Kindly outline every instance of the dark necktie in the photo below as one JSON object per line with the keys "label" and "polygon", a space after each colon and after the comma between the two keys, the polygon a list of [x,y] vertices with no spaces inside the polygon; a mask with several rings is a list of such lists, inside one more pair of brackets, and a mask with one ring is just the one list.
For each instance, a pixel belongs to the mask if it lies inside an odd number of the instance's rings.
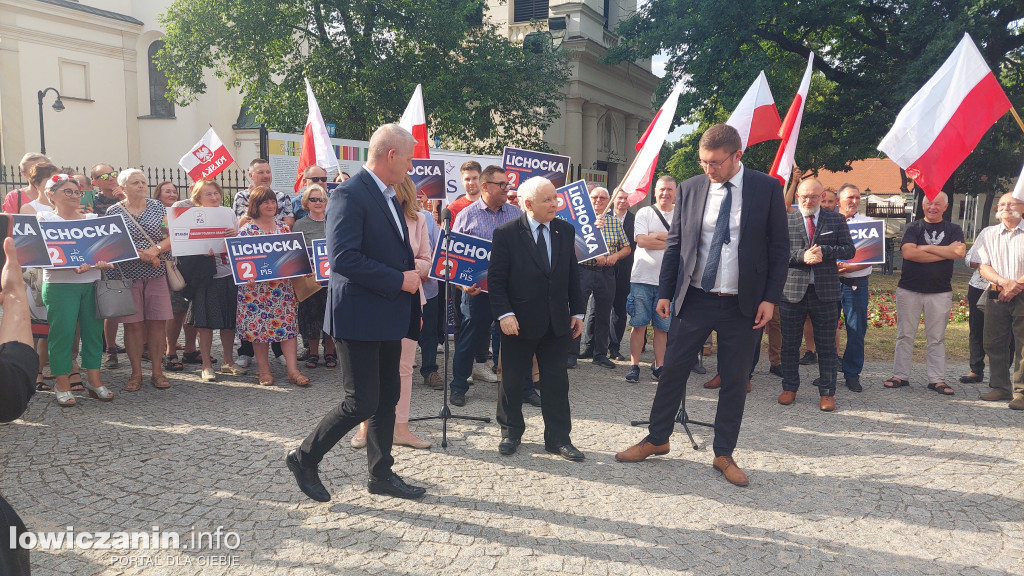
{"label": "dark necktie", "polygon": [[807,216],[808,226],[807,225],[808,231],[809,243],[813,245],[813,241],[815,234],[815,227],[813,215],[809,215],[811,216]]}
{"label": "dark necktie", "polygon": [[723,186],[727,191],[721,202],[719,209],[719,213],[708,256],[701,282],[701,288],[709,293],[714,287],[718,272],[721,256],[721,252],[723,245],[731,242],[729,228],[732,198],[731,193],[733,185],[727,181]]}
{"label": "dark necktie", "polygon": [[544,268],[546,272],[550,272],[550,265],[547,247],[547,243],[544,236],[545,224],[540,224],[538,227],[537,246],[541,259],[544,264]]}

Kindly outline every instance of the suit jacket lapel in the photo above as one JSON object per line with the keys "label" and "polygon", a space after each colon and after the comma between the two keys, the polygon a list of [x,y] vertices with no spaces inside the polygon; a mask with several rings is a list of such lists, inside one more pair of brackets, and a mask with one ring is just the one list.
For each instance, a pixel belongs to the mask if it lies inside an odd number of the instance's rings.
{"label": "suit jacket lapel", "polygon": [[[368,192],[378,206],[384,213],[388,222],[391,224],[391,229],[402,239],[402,234],[398,222],[397,223],[388,204],[389,200],[384,195],[381,191],[375,179],[369,173],[365,173],[364,178]],[[405,237],[409,236],[406,230]]]}
{"label": "suit jacket lapel", "polygon": [[[540,256],[539,250],[536,244],[533,233],[526,215],[524,214],[519,220],[520,235],[527,249],[540,270],[546,274],[548,273]],[[551,251],[554,253],[553,246]]]}
{"label": "suit jacket lapel", "polygon": [[740,237],[743,237],[750,215],[756,208],[752,205],[755,201],[754,195],[746,192],[751,190],[750,179],[750,173],[744,169],[744,175],[742,185],[742,205],[741,210]]}
{"label": "suit jacket lapel", "polygon": [[[685,216],[692,219],[691,226],[694,236],[694,246],[700,248],[704,216],[706,210],[706,206],[710,192],[711,180],[705,176],[705,184],[697,189],[699,196],[695,199],[693,204],[694,208],[699,208],[696,212]],[[681,213],[680,218],[681,223],[686,220]],[[677,199],[677,205],[681,204]]]}
{"label": "suit jacket lapel", "polygon": [[563,251],[562,242],[570,242],[571,249],[575,251],[575,234],[574,232],[566,238],[562,238],[566,234],[562,234],[553,226],[554,220],[548,223],[549,233],[549,237],[551,240],[551,270],[555,269],[559,262],[559,254]]}
{"label": "suit jacket lapel", "polygon": [[808,240],[807,230],[803,220],[802,214],[798,212],[793,212],[798,217],[790,219],[791,233],[791,237],[793,233],[797,233],[801,239],[801,247],[805,248],[809,247]]}

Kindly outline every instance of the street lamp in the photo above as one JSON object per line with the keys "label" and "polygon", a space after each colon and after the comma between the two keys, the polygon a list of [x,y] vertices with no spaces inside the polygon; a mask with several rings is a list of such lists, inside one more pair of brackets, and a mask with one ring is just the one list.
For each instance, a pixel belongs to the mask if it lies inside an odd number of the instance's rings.
{"label": "street lamp", "polygon": [[63,102],[61,101],[59,91],[55,88],[50,87],[37,93],[38,99],[39,119],[40,141],[40,152],[45,155],[46,154],[44,128],[43,105],[44,96],[49,92],[52,91],[56,94],[56,99],[52,106],[52,108],[57,112],[62,112],[65,108]]}

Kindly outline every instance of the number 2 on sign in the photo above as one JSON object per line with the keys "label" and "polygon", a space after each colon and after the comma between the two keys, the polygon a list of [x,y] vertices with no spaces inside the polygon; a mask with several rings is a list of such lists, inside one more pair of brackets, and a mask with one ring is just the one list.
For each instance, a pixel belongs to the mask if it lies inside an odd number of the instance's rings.
{"label": "number 2 on sign", "polygon": [[506,176],[509,182],[509,187],[512,189],[517,189],[519,186],[519,174],[516,172],[511,170],[506,172]]}
{"label": "number 2 on sign", "polygon": [[239,279],[245,280],[256,279],[257,276],[255,267],[253,263],[249,261],[244,261],[237,264]]}
{"label": "number 2 on sign", "polygon": [[321,277],[330,277],[330,260],[321,260],[319,263],[319,269]]}
{"label": "number 2 on sign", "polygon": [[63,265],[67,264],[67,260],[62,250],[58,247],[49,247],[47,250],[52,265],[57,266]]}

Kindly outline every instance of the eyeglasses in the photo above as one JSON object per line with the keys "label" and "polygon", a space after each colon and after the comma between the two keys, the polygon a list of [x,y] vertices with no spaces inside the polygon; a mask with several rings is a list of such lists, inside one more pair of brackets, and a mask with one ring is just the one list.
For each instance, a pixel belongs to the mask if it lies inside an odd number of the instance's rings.
{"label": "eyeglasses", "polygon": [[110,172],[105,174],[98,175],[95,179],[102,180],[116,179],[119,173],[115,171]]}
{"label": "eyeglasses", "polygon": [[70,188],[61,190],[68,198],[77,197],[81,198],[84,194],[84,191],[80,189],[71,189]]}
{"label": "eyeglasses", "polygon": [[591,196],[592,201],[605,200],[609,200],[610,198],[609,196],[601,195],[599,196]]}
{"label": "eyeglasses", "polygon": [[736,151],[732,151],[728,156],[728,157],[718,162],[707,162],[703,160],[698,160],[698,164],[705,170],[721,168],[725,163],[731,160]]}
{"label": "eyeglasses", "polygon": [[326,202],[326,199],[318,197],[309,197],[307,201],[311,203],[321,203]]}
{"label": "eyeglasses", "polygon": [[511,200],[516,200],[518,199],[518,195],[516,194],[508,194],[507,197],[508,200],[513,201]]}
{"label": "eyeglasses", "polygon": [[317,183],[326,183],[327,181],[327,177],[308,177],[307,180]]}
{"label": "eyeglasses", "polygon": [[509,185],[508,181],[496,182],[485,181],[485,183],[497,186],[501,189],[506,191],[509,187]]}

